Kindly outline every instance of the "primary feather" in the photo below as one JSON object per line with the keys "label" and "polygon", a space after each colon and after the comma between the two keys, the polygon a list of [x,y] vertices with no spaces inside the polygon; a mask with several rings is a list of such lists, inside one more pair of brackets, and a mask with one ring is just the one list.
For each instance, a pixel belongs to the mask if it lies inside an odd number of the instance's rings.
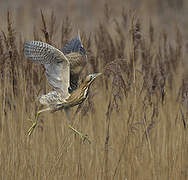
{"label": "primary feather", "polygon": [[57,89],[61,91],[63,97],[67,97],[69,96],[68,89],[70,85],[70,65],[69,61],[65,55],[59,50],[50,45],[49,44],[38,41],[32,41],[30,42],[26,42],[24,46],[24,52],[27,57],[31,60],[39,63],[44,64],[46,71],[46,76],[50,85],[56,90],[58,90]]}
{"label": "primary feather", "polygon": [[82,55],[86,55],[86,50],[84,48],[80,38],[80,37],[79,33],[78,36],[77,36],[67,43],[62,50],[62,51],[65,55],[70,53],[75,52],[80,53]]}

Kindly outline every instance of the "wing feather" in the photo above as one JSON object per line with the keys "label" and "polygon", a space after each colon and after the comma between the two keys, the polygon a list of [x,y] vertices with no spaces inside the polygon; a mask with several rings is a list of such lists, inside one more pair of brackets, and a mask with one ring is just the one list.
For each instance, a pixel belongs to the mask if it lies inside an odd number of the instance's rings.
{"label": "wing feather", "polygon": [[70,65],[69,61],[66,57],[61,51],[54,47],[46,43],[38,41],[32,41],[30,42],[26,42],[24,45],[24,52],[27,57],[34,62],[41,63],[39,64],[44,64],[46,71],[46,76],[50,85],[55,89],[59,89],[62,91],[62,95],[65,97],[69,96],[68,89],[70,85]]}
{"label": "wing feather", "polygon": [[69,54],[73,52],[75,52],[79,53],[83,55],[86,55],[86,50],[85,50],[81,41],[79,33],[77,33],[79,34],[66,44],[62,50],[62,51],[65,55]]}
{"label": "wing feather", "polygon": [[87,58],[86,51],[84,48],[80,38],[80,34],[78,32],[78,35],[66,44],[62,50],[62,51],[66,56],[68,59],[70,63],[70,70],[71,76],[79,76],[80,74],[87,62]]}
{"label": "wing feather", "polygon": [[68,59],[70,63],[70,85],[69,92],[72,93],[78,87],[79,77],[81,73],[87,62],[87,58],[86,51],[82,44],[79,32],[77,33],[79,34],[66,44],[62,50],[62,51],[66,56]]}

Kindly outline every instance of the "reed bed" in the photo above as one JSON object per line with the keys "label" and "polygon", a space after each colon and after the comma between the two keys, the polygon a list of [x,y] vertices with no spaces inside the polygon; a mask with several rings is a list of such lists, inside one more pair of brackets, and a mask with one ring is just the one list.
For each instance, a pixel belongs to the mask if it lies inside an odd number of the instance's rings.
{"label": "reed bed", "polygon": [[81,105],[72,109],[74,127],[87,134],[92,141],[91,145],[84,142],[64,125],[66,120],[63,111],[54,113],[45,113],[41,115],[39,125],[29,139],[26,134],[30,124],[27,119],[33,119],[36,113],[41,107],[37,101],[37,96],[50,90],[44,74],[44,68],[27,60],[23,52],[23,45],[25,40],[41,40],[61,49],[74,35],[71,19],[65,16],[60,25],[54,12],[47,16],[42,10],[38,15],[40,19],[40,26],[34,26],[32,36],[25,38],[24,33],[18,34],[15,27],[14,14],[8,11],[6,22],[7,29],[0,32],[0,137],[0,179],[88,179],[108,180],[113,179],[141,180],[152,179],[188,179],[188,172],[188,149],[187,133],[188,113],[187,95],[188,87],[187,60],[188,55],[184,35],[180,27],[175,27],[173,31],[173,38],[169,37],[168,31],[158,31],[151,19],[147,27],[143,23],[142,17],[136,12],[122,9],[120,18],[110,17],[110,8],[106,3],[103,17],[91,34],[81,30],[81,38],[88,53],[88,63],[81,77],[89,73],[101,71],[104,75],[94,82],[90,90],[88,99]]}

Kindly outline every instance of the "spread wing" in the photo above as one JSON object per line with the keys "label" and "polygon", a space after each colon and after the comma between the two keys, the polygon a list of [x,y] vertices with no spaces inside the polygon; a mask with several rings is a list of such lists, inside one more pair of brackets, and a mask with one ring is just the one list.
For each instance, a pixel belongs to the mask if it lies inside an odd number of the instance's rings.
{"label": "spread wing", "polygon": [[66,44],[62,50],[62,51],[65,55],[70,53],[75,52],[79,53],[83,55],[86,55],[86,50],[85,50],[81,41],[79,33],[77,33],[79,34]]}
{"label": "spread wing", "polygon": [[27,57],[34,62],[36,62],[44,65],[46,70],[46,76],[50,85],[56,90],[60,89],[61,90],[64,97],[65,97],[69,96],[68,89],[70,85],[70,65],[69,61],[66,57],[61,51],[46,43],[45,43],[38,41],[32,41],[30,42],[26,42],[24,45],[24,52]]}
{"label": "spread wing", "polygon": [[70,93],[76,89],[77,89],[78,85],[79,77],[81,73],[87,62],[86,50],[84,48],[81,41],[79,33],[78,34],[78,35],[66,44],[62,50],[63,54],[64,53],[68,59],[70,63],[70,87],[69,91]]}
{"label": "spread wing", "polygon": [[69,91],[70,93],[77,89],[78,88],[78,84],[80,77],[80,75],[84,68],[87,62],[86,56],[84,56],[79,53],[69,53],[71,54],[67,54],[66,56],[68,59],[70,63],[70,86]]}

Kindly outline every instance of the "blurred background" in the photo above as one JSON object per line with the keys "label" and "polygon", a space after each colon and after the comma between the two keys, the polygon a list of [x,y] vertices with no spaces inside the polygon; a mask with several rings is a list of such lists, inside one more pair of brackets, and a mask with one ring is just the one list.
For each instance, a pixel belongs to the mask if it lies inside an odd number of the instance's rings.
{"label": "blurred background", "polygon": [[[50,14],[53,10],[57,18],[57,20],[60,24],[67,15],[71,20],[75,29],[83,29],[87,32],[92,32],[104,14],[104,7],[105,3],[109,6],[110,10],[110,16],[114,18],[120,17],[122,8],[133,11],[135,10],[143,16],[140,18],[148,23],[151,18],[153,23],[160,24],[160,29],[163,28],[173,29],[173,26],[184,26],[183,30],[187,35],[188,20],[187,22],[188,10],[188,0],[141,0],[143,1],[135,0],[97,0],[93,1],[85,0],[68,0],[70,1],[62,0],[31,0],[33,1],[25,0],[1,0],[0,4],[0,17],[1,23],[5,18],[7,10],[11,10],[15,17],[15,21],[17,31],[23,31],[26,36],[32,32],[34,24],[36,25],[38,22],[38,16],[40,16],[40,10],[43,10],[46,15]],[[6,24],[1,24],[1,29],[3,29]]]}

